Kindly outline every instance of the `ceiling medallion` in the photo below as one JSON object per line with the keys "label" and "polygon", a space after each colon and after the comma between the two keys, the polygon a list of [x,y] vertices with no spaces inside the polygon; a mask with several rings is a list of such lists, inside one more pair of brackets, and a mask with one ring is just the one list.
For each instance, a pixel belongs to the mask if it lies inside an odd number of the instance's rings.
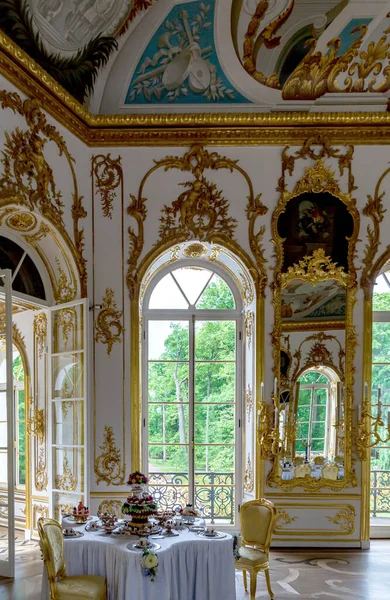
{"label": "ceiling medallion", "polygon": [[208,252],[208,248],[204,245],[200,243],[192,243],[184,248],[182,252],[183,256],[187,258],[199,258],[206,255]]}

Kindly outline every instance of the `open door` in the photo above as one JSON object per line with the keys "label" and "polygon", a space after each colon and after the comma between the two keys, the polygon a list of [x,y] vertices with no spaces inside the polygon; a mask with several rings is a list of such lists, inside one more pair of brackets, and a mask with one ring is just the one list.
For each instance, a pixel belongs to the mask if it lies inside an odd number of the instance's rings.
{"label": "open door", "polygon": [[89,501],[88,479],[86,473],[89,458],[87,447],[87,359],[86,354],[87,340],[88,307],[87,300],[80,300],[50,308],[48,312],[48,345],[49,375],[48,380],[49,413],[48,442],[51,449],[49,456],[49,483],[51,491],[49,502],[50,514],[56,519],[61,520],[61,510],[68,512],[81,501],[86,505]]}
{"label": "open door", "polygon": [[1,504],[2,518],[6,520],[6,526],[2,525],[2,541],[5,547],[0,554],[0,577],[14,577],[15,561],[14,499],[15,477],[15,437],[14,414],[13,379],[13,355],[12,332],[12,272],[8,268],[0,271],[2,297],[4,304],[1,316],[1,336],[0,347],[1,361],[0,368],[2,381],[6,384],[0,392],[0,480],[7,489],[7,505]]}

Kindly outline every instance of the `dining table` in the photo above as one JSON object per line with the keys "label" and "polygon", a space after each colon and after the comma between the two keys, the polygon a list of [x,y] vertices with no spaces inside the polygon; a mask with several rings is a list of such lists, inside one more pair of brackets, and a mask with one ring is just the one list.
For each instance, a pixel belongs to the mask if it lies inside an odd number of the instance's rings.
{"label": "dining table", "polygon": [[[140,540],[139,536],[134,534],[106,533],[103,529],[90,530],[87,524],[77,524],[67,519],[62,522],[64,528],[72,527],[83,535],[79,537],[64,537],[64,550],[67,575],[75,575],[90,574],[103,576],[107,582],[107,600],[235,600],[235,568],[233,552],[233,539],[230,534],[221,532],[217,537],[207,537],[198,532],[192,531],[190,526],[179,529],[174,536],[151,535],[149,540],[158,546],[154,550],[158,557],[158,566],[154,580],[144,572],[141,565],[142,549],[137,549],[132,546]],[[41,600],[48,600],[50,596],[48,580],[44,573]]]}

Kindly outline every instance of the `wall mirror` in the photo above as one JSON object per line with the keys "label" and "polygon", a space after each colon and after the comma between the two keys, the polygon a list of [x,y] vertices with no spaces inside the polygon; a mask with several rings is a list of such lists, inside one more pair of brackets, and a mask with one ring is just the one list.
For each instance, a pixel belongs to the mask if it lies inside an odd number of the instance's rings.
{"label": "wall mirror", "polygon": [[353,314],[357,284],[354,257],[359,224],[359,217],[353,199],[340,191],[331,171],[327,171],[326,184],[315,178],[315,171],[327,169],[320,160],[315,166],[305,171],[305,182],[316,181],[316,187],[303,189],[298,183],[293,193],[284,193],[272,218],[273,238],[276,248],[277,261],[273,286],[274,317],[273,342],[274,361],[273,418],[274,432],[273,465],[267,479],[270,486],[288,489],[299,487],[312,491],[324,487],[339,489],[356,483],[351,463],[351,415],[355,337]]}

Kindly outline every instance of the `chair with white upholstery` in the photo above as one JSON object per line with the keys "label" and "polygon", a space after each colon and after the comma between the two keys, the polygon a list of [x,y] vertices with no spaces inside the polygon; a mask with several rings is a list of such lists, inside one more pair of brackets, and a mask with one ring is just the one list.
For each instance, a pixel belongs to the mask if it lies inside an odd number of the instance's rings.
{"label": "chair with white upholstery", "polygon": [[242,545],[239,550],[240,557],[235,564],[236,568],[243,571],[244,588],[247,592],[247,570],[250,575],[250,599],[255,600],[257,576],[260,571],[264,571],[268,592],[271,599],[274,597],[271,587],[269,571],[269,549],[272,535],[276,519],[276,509],[272,502],[262,498],[250,501],[242,505],[240,514]]}
{"label": "chair with white upholstery", "polygon": [[66,572],[64,556],[64,543],[61,525],[57,521],[47,518],[39,518],[38,523],[38,530],[40,538],[40,544],[47,572],[50,589],[50,600],[106,600],[106,582],[104,578],[100,576],[90,575],[66,576]]}
{"label": "chair with white upholstery", "polygon": [[337,465],[333,464],[330,464],[323,467],[322,470],[323,477],[326,479],[335,480],[337,480],[338,476],[338,472],[339,470]]}
{"label": "chair with white upholstery", "polygon": [[311,476],[311,470],[312,472],[311,466],[308,464],[304,464],[294,468],[294,474],[296,478],[303,478],[307,475]]}

